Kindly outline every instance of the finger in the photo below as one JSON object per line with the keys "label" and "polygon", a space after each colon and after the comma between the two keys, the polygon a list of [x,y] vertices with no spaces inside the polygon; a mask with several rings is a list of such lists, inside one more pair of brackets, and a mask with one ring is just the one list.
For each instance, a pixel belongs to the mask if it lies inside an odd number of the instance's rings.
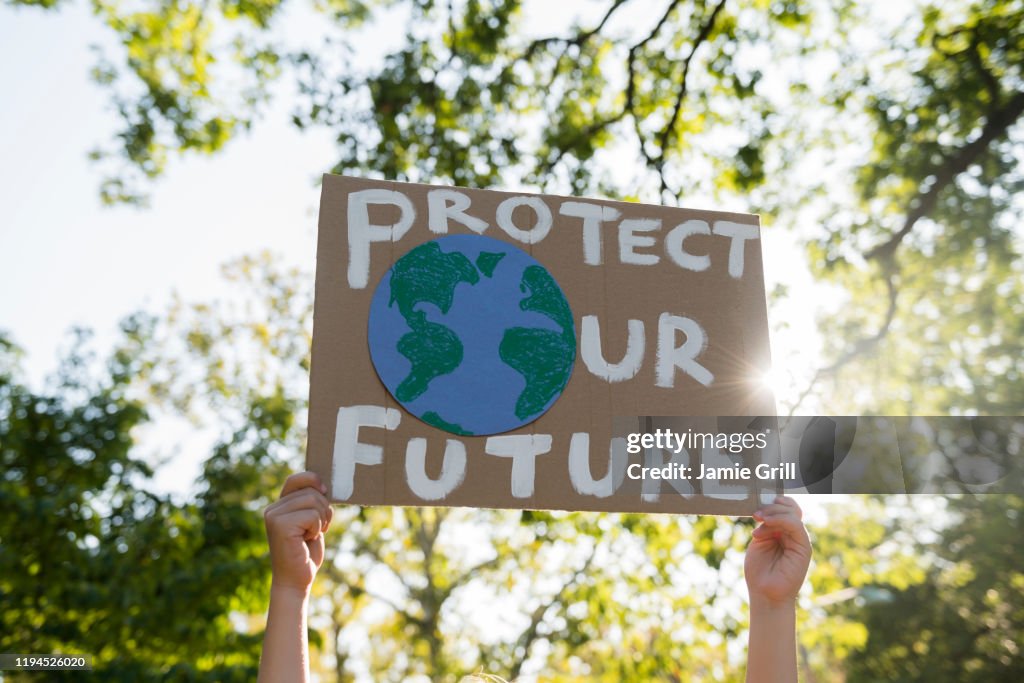
{"label": "finger", "polygon": [[326,494],[326,486],[316,472],[306,471],[289,476],[283,487],[279,499],[295,491],[307,487],[312,487]]}
{"label": "finger", "polygon": [[307,499],[307,497],[311,497],[329,506],[330,502],[324,494],[319,490],[313,487],[304,487],[288,494],[278,500],[275,504],[279,506],[290,504],[294,501]]}
{"label": "finger", "polygon": [[775,498],[774,503],[784,505],[793,509],[797,512],[799,517],[802,518],[802,510],[796,500],[788,496],[780,495]]}
{"label": "finger", "polygon": [[764,524],[772,521],[776,521],[782,519],[790,519],[802,524],[801,520],[794,511],[769,511],[768,513],[760,515]]}
{"label": "finger", "polygon": [[321,534],[321,530],[323,523],[323,519],[320,514],[316,509],[305,508],[293,511],[281,517],[280,520],[282,524],[295,530],[302,532],[301,535],[305,541],[310,541],[314,540]]}
{"label": "finger", "polygon": [[303,488],[310,487],[314,488],[322,492],[326,492],[326,487],[317,473],[310,471],[306,471],[289,476],[282,489],[280,496],[282,498],[295,491]]}
{"label": "finger", "polygon": [[322,565],[325,552],[325,542],[322,532],[317,538],[311,541],[307,541],[307,546],[309,550],[310,558],[314,563],[314,565],[318,568]]}
{"label": "finger", "polygon": [[333,518],[333,509],[328,499],[321,494],[309,488],[291,493],[283,499],[267,507],[264,511],[264,517],[267,524],[275,524],[282,516],[301,509],[316,509],[323,520],[321,531],[326,532]]}
{"label": "finger", "polygon": [[288,495],[273,505],[273,516],[277,516],[301,509],[314,508],[326,519],[329,513],[330,507],[329,502],[323,494],[311,488],[305,488]]}
{"label": "finger", "polygon": [[773,541],[781,538],[782,532],[767,527],[763,525],[755,528],[752,533],[752,538],[756,541]]}
{"label": "finger", "polygon": [[771,531],[777,531],[794,538],[802,539],[807,538],[806,530],[798,517],[793,513],[788,515],[776,515],[765,518],[760,528],[765,528]]}
{"label": "finger", "polygon": [[773,515],[784,514],[794,514],[795,512],[794,508],[780,504],[769,504],[763,506],[756,511],[753,515],[754,518],[760,520]]}
{"label": "finger", "polygon": [[771,503],[765,504],[759,507],[759,510],[763,511],[768,510],[777,510],[788,511],[796,513],[800,510],[799,506],[784,501],[790,500],[780,497],[775,499],[775,501]]}
{"label": "finger", "polygon": [[800,516],[793,510],[788,509],[786,510],[771,510],[761,513],[756,517],[762,520],[780,516],[792,516],[800,520]]}
{"label": "finger", "polygon": [[[318,498],[315,507],[321,514],[322,523],[321,530],[322,533],[326,533],[333,518],[333,508],[328,500],[320,494],[317,494]],[[296,509],[302,509],[301,507]]]}

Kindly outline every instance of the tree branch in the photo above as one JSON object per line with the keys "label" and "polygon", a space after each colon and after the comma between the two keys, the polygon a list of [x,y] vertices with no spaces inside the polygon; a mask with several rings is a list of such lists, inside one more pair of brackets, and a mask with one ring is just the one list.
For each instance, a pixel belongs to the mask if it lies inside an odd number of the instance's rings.
{"label": "tree branch", "polygon": [[885,267],[884,275],[888,298],[887,307],[883,321],[876,332],[855,342],[852,347],[832,363],[824,367],[818,369],[789,411],[788,417],[793,418],[803,401],[807,398],[818,382],[828,376],[836,373],[844,366],[858,356],[866,352],[878,344],[888,333],[895,318],[897,307],[898,289],[895,284],[896,270],[894,263],[890,261]]}
{"label": "tree branch", "polygon": [[697,51],[708,39],[714,27],[719,14],[726,4],[726,0],[720,0],[702,26],[695,39],[690,52],[684,60],[680,84],[672,115],[669,121],[660,134],[659,143],[662,158],[664,158],[672,134],[678,121],[687,91],[687,78],[692,61]]}
{"label": "tree branch", "polygon": [[680,0],[673,0],[649,34],[639,42],[630,47],[627,58],[627,82],[623,114],[628,113],[632,119],[640,150],[647,166],[658,173],[660,184],[660,192],[663,197],[666,192],[670,192],[663,168],[664,158],[658,159],[653,158],[646,148],[643,134],[635,108],[636,82],[636,55],[645,45],[656,37],[671,15],[680,4]]}
{"label": "tree branch", "polygon": [[466,584],[480,572],[484,570],[498,565],[502,559],[501,555],[496,555],[495,557],[480,563],[467,570],[454,579],[441,593],[441,602],[447,600],[450,595],[461,586]]}
{"label": "tree branch", "polygon": [[[541,48],[553,43],[563,43],[566,47],[574,45],[580,47],[596,34],[600,32],[617,9],[630,0],[615,0],[598,23],[593,29],[579,32],[573,37],[569,38],[554,36],[535,39],[527,46],[522,58],[528,61]],[[564,54],[564,51],[558,57],[559,62]]]}
{"label": "tree branch", "polygon": [[356,550],[364,552],[379,564],[386,568],[402,585],[410,594],[414,589],[404,579],[400,571],[390,563],[386,561],[380,553],[379,549],[373,546],[365,539],[356,538]]}
{"label": "tree branch", "polygon": [[932,175],[933,180],[912,202],[900,230],[895,233],[885,242],[869,250],[865,255],[865,259],[878,261],[882,265],[889,301],[884,321],[875,333],[856,342],[850,349],[829,365],[819,369],[795,402],[789,413],[792,417],[817,383],[825,377],[834,374],[853,359],[877,345],[888,333],[894,319],[896,309],[897,289],[894,282],[897,271],[895,253],[904,238],[912,231],[918,220],[927,216],[933,211],[942,192],[982,154],[986,151],[991,143],[1005,135],[1009,129],[1024,113],[1024,91],[1019,91],[1002,106],[994,106],[978,138],[962,147],[953,154],[945,158]]}
{"label": "tree branch", "polygon": [[[345,626],[344,619],[344,614],[342,606],[342,601],[337,599],[331,599],[331,618],[333,629],[333,640],[335,659],[335,674],[337,683],[347,683],[351,678],[346,671],[346,666],[349,655],[346,648],[343,643],[342,632]],[[342,584],[343,588],[347,586]]]}
{"label": "tree branch", "polygon": [[[423,556],[424,573],[427,581],[427,591],[433,590],[434,584],[432,569],[432,562],[434,546],[436,541],[439,523],[431,527],[427,522],[425,513],[422,509],[415,512],[418,519],[414,522],[410,521],[414,527],[414,533]],[[414,511],[409,510],[410,513]]]}
{"label": "tree branch", "polygon": [[991,107],[998,107],[1001,102],[1001,90],[998,79],[986,66],[983,58],[979,49],[980,38],[974,29],[969,49],[968,50],[970,60],[977,70],[985,83],[986,89],[989,95]]}
{"label": "tree branch", "polygon": [[447,6],[448,22],[448,29],[450,36],[449,56],[446,62],[446,66],[450,66],[458,55],[457,46],[458,31],[456,26],[453,0],[448,0]]}
{"label": "tree branch", "polygon": [[522,650],[522,655],[516,659],[509,673],[512,680],[518,678],[522,667],[529,655],[529,650],[538,637],[538,630],[545,616],[552,607],[560,604],[569,590],[579,583],[586,573],[596,554],[599,543],[595,542],[586,560],[581,568],[574,573],[549,601],[541,603],[532,613],[529,626],[522,632],[513,649],[513,653],[517,650]]}
{"label": "tree branch", "polygon": [[1006,134],[1008,130],[1024,112],[1024,91],[1019,91],[1005,105],[996,108],[991,112],[978,138],[962,147],[950,156],[946,157],[932,175],[934,179],[912,202],[901,229],[888,240],[867,252],[864,258],[882,261],[890,259],[901,242],[913,229],[918,220],[929,215],[936,205],[940,194],[959,174],[963,172],[985,151],[992,142]]}
{"label": "tree branch", "polygon": [[600,32],[616,10],[630,0],[615,0],[595,28],[581,34],[577,37],[576,45],[581,45],[593,36]]}
{"label": "tree branch", "polygon": [[422,629],[427,625],[424,619],[416,616],[387,597],[369,590],[361,582],[349,579],[336,565],[325,565],[328,575],[334,582],[347,588],[357,595],[365,595],[374,600],[378,600],[392,609],[409,622],[418,626]]}

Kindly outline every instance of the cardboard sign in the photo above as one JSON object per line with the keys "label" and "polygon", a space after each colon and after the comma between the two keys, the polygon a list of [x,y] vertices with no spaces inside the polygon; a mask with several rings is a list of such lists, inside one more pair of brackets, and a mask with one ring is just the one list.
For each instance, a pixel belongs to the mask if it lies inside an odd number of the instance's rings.
{"label": "cardboard sign", "polygon": [[660,429],[691,433],[714,422],[713,416],[774,415],[774,399],[761,380],[771,366],[758,220],[756,216],[587,199],[430,186],[324,175],[319,219],[307,466],[330,484],[332,501],[359,504],[472,506],[507,508],[750,514],[769,485],[756,479],[663,481],[633,475],[659,467],[691,472],[753,465],[764,453],[751,443],[735,450],[719,444],[640,438]]}

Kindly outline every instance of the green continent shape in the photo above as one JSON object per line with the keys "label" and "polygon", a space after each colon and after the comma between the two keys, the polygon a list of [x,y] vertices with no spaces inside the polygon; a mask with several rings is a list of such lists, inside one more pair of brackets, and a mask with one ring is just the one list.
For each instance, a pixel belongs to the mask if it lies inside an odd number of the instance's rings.
{"label": "green continent shape", "polygon": [[395,395],[401,402],[410,402],[424,393],[427,389],[431,380],[438,376],[450,373],[456,369],[462,361],[464,353],[463,345],[456,334],[447,326],[427,321],[423,318],[414,326],[412,331],[402,336],[398,341],[397,350],[411,362],[412,366],[408,375],[397,387]]}
{"label": "green continent shape", "polygon": [[476,260],[476,264],[480,271],[488,278],[492,277],[495,269],[498,264],[506,253],[486,252],[481,251]]}
{"label": "green continent shape", "polygon": [[473,435],[473,433],[464,429],[461,425],[447,422],[434,411],[428,411],[420,417],[426,423],[454,434],[469,436]]}
{"label": "green continent shape", "polygon": [[444,314],[449,311],[453,302],[456,285],[463,281],[472,284],[479,282],[480,276],[470,260],[460,252],[444,253],[436,242],[428,242],[413,249],[399,259],[392,268],[389,306],[397,304],[402,315],[415,330],[414,319],[426,317],[424,313],[412,310],[416,304],[422,302],[434,303]]}
{"label": "green continent shape", "polygon": [[448,313],[453,303],[456,286],[461,282],[476,284],[481,278],[470,260],[459,252],[443,253],[437,243],[429,242],[412,249],[394,264],[391,275],[389,307],[396,304],[411,330],[398,341],[397,350],[410,361],[412,366],[408,375],[396,389],[396,398],[404,402],[412,401],[426,391],[432,378],[453,372],[463,360],[464,348],[457,335],[448,327],[427,320],[425,312],[413,309],[421,302],[434,303],[442,313]]}
{"label": "green continent shape", "polygon": [[526,386],[518,398],[515,411],[518,419],[525,419],[542,411],[551,399],[564,389],[572,370],[576,347],[575,331],[570,308],[553,278],[542,266],[529,266],[524,271],[520,286],[521,290],[530,294],[520,302],[520,309],[540,313],[552,319],[562,330],[561,334],[546,329],[517,327],[507,329],[498,348],[501,360],[525,377]]}
{"label": "green continent shape", "polygon": [[552,319],[563,331],[562,335],[574,350],[576,341],[572,313],[567,301],[552,276],[542,266],[530,265],[524,271],[520,286],[520,290],[530,294],[520,302],[520,308],[525,311],[532,311],[540,313]]}
{"label": "green continent shape", "polygon": [[506,330],[498,349],[501,360],[525,377],[526,385],[517,400],[515,411],[517,417],[523,420],[542,411],[549,401],[566,386],[572,369],[575,353],[575,344],[567,342],[564,336],[549,329],[515,327]]}

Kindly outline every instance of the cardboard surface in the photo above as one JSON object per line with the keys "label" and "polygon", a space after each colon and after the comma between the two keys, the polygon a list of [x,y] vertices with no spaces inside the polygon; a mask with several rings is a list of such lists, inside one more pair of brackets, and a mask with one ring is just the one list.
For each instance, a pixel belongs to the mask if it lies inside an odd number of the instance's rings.
{"label": "cardboard surface", "polygon": [[[321,199],[317,258],[307,466],[329,482],[333,501],[361,504],[467,506],[545,509],[750,514],[766,484],[755,480],[722,486],[702,481],[639,483],[620,474],[627,461],[657,464],[686,458],[693,466],[713,458],[754,465],[761,456],[753,448],[737,455],[708,451],[622,453],[623,440],[630,432],[700,423],[693,420],[657,422],[638,416],[774,415],[774,399],[759,378],[771,367],[758,219],[754,216],[587,199],[430,186],[325,175]],[[542,414],[518,429],[489,436],[463,436],[431,426],[404,409],[382,382],[371,358],[368,331],[371,301],[379,284],[398,259],[415,247],[444,235],[481,235],[512,244],[536,259],[557,281],[572,310],[577,347],[573,371],[560,396]],[[436,324],[446,315],[433,303],[412,306]],[[433,400],[439,405],[458,400],[450,387]]]}

